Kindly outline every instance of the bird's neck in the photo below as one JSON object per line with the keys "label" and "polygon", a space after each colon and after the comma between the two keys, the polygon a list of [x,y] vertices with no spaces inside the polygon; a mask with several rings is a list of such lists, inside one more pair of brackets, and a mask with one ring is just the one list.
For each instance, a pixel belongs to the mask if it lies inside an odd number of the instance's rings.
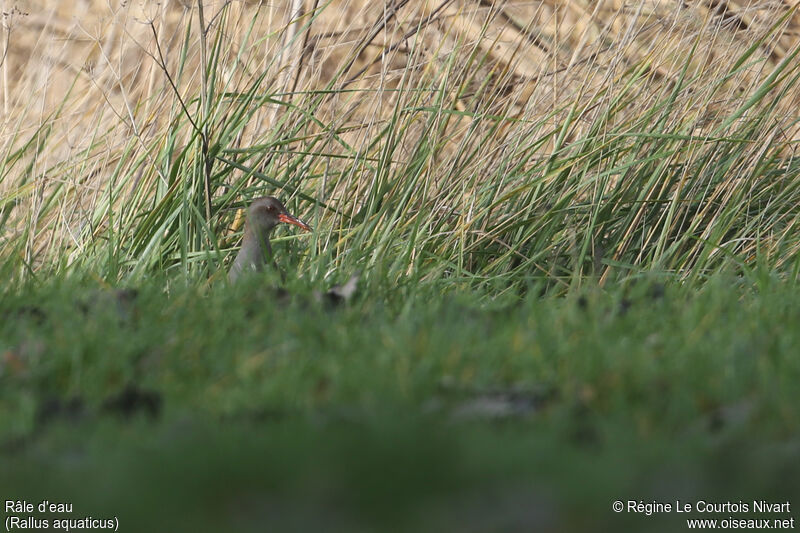
{"label": "bird's neck", "polygon": [[248,250],[248,254],[253,262],[263,262],[270,258],[271,254],[270,237],[272,228],[258,230],[248,225],[244,234],[242,248]]}

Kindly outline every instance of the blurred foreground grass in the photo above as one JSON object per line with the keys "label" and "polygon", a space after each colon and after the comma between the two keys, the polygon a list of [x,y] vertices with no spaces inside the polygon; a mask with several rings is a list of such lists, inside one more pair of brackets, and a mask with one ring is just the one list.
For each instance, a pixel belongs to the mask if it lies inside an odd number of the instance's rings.
{"label": "blurred foreground grass", "polygon": [[379,299],[364,291],[346,307],[332,310],[318,304],[299,287],[291,300],[279,300],[258,278],[228,291],[152,283],[132,292],[114,292],[66,281],[3,295],[0,328],[0,492],[3,498],[73,502],[73,518],[119,516],[121,530],[368,531],[530,531],[597,530],[614,527],[669,531],[685,528],[685,515],[644,516],[610,511],[613,500],[670,501],[790,501],[798,495],[800,406],[797,382],[800,375],[800,293],[795,284],[768,279],[756,283],[718,277],[698,289],[647,281],[612,290],[588,289],[563,298],[539,298],[533,286],[524,298],[479,299],[474,295],[398,294]]}

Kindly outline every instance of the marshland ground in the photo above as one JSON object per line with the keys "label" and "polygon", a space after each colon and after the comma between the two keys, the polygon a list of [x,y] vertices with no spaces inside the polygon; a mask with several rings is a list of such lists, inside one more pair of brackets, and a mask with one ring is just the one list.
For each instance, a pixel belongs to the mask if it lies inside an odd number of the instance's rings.
{"label": "marshland ground", "polygon": [[[435,531],[595,530],[611,526],[669,531],[686,527],[685,518],[792,519],[793,511],[755,514],[752,501],[793,502],[798,494],[800,334],[800,167],[798,160],[797,9],[775,1],[680,2],[652,1],[422,2],[341,2],[60,2],[57,7],[31,2],[5,8],[0,183],[2,302],[0,306],[0,485],[4,499],[73,502],[72,519],[117,517],[125,530],[238,530]],[[315,228],[309,235],[281,229],[273,245],[291,297],[275,297],[281,277],[273,270],[230,287],[224,275],[241,237],[241,206],[272,193]],[[613,512],[613,502],[750,502],[749,510],[730,514]],[[311,295],[357,272],[363,272],[358,293],[349,304],[332,309]]]}

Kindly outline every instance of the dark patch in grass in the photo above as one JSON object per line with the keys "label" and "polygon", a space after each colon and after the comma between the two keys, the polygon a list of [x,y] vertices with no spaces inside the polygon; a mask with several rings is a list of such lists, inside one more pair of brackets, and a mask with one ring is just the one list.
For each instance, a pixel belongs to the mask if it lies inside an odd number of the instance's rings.
{"label": "dark patch in grass", "polygon": [[48,317],[46,312],[41,307],[34,305],[24,305],[14,310],[3,314],[7,320],[12,319],[30,320],[35,324],[40,326],[45,323]]}
{"label": "dark patch in grass", "polygon": [[128,384],[120,393],[110,396],[103,404],[103,410],[112,413],[117,414],[126,419],[130,419],[135,415],[141,413],[152,419],[158,418],[161,412],[162,406],[162,398],[161,394],[150,390],[146,390],[132,384]]}
{"label": "dark patch in grass", "polygon": [[54,396],[50,396],[40,403],[37,410],[36,417],[37,426],[41,426],[57,420],[75,421],[86,416],[86,408],[83,399],[77,396],[74,396],[65,400]]}
{"label": "dark patch in grass", "polygon": [[648,295],[651,300],[660,300],[664,298],[666,289],[664,284],[660,283],[654,283],[649,287]]}
{"label": "dark patch in grass", "polygon": [[271,406],[261,406],[250,408],[242,408],[236,413],[226,414],[221,417],[222,422],[247,422],[259,425],[267,423],[273,423],[288,419],[297,413],[289,410]]}

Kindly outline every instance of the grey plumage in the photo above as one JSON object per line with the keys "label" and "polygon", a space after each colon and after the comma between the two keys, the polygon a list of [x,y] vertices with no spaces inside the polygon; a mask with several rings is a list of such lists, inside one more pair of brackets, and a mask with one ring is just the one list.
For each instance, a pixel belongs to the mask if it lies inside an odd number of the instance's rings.
{"label": "grey plumage", "polygon": [[270,235],[275,226],[280,223],[286,223],[295,225],[307,231],[312,230],[306,223],[290,214],[278,199],[269,196],[255,199],[251,204],[247,211],[244,235],[241,248],[232,265],[229,272],[229,282],[235,282],[243,273],[262,270],[265,263],[272,260],[270,242]]}

